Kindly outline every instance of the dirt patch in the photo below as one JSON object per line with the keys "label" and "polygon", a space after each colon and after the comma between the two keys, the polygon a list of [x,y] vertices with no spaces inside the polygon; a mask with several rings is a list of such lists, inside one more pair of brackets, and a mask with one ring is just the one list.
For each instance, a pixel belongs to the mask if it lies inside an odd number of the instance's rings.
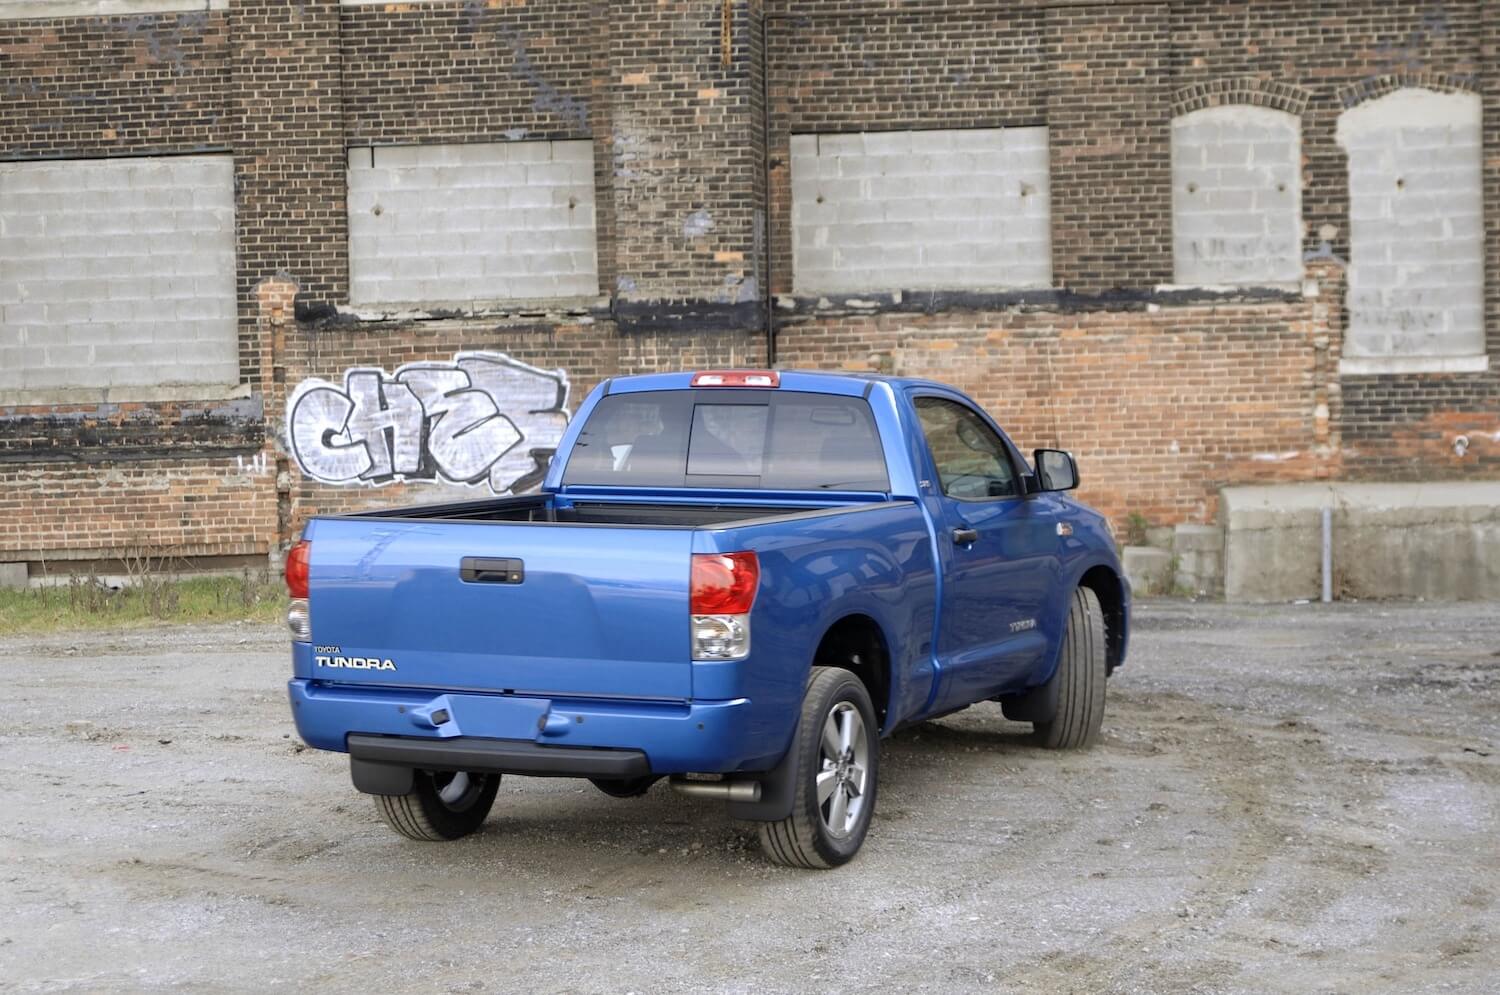
{"label": "dirt patch", "polygon": [[1253,608],[1159,602],[1143,605],[1129,665],[1111,681],[1104,744],[1085,754],[1045,754],[988,704],[905,732],[885,743],[881,804],[866,849],[851,866],[827,874],[776,869],[761,860],[750,829],[658,786],[641,800],[612,800],[580,782],[508,778],[484,833],[452,845],[415,845],[392,836],[349,785],[344,758],[302,748],[293,735],[284,692],[287,648],[277,627],[244,624],[0,640],[8,706],[0,717],[0,784],[10,800],[0,834],[0,988],[22,991],[286,990],[872,992],[1219,992],[1494,991],[1492,951],[1500,947],[1500,850],[1494,843],[1500,809],[1500,605]]}

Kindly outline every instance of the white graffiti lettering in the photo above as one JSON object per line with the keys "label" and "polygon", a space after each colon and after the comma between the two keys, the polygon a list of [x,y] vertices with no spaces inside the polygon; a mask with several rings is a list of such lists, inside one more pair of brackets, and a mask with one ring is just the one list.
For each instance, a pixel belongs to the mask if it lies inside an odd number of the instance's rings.
{"label": "white graffiti lettering", "polygon": [[411,363],[390,374],[370,367],[345,370],[342,386],[317,378],[305,379],[292,394],[287,411],[286,440],[291,456],[306,475],[326,483],[376,485],[399,481],[442,481],[488,487],[496,493],[517,493],[537,487],[568,423],[568,379],[563,370],[541,370],[497,353],[457,353],[452,363]]}

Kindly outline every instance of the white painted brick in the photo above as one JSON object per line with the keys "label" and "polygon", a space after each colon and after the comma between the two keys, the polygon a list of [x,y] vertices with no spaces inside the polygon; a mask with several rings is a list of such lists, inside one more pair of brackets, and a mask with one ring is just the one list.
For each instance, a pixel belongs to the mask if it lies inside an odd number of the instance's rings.
{"label": "white painted brick", "polygon": [[[1049,203],[1045,196],[1020,197],[1020,187],[1046,192],[1048,159],[1045,128],[891,132],[795,137],[792,147],[794,284],[801,293],[846,293],[912,288],[983,289],[1051,284]],[[1024,255],[1001,251],[1020,237],[1028,243]],[[975,265],[976,258],[1010,260],[1003,266]]]}
{"label": "white painted brick", "polygon": [[820,135],[817,142],[817,156],[825,159],[831,156],[841,156],[848,155],[859,156],[864,154],[864,135],[856,133]]}
{"label": "white painted brick", "polygon": [[[913,151],[913,133],[902,131],[872,132],[863,134],[863,157],[893,155],[903,156]],[[930,147],[947,149],[949,146],[945,140],[941,146],[935,145]]]}
{"label": "white painted brick", "polygon": [[[234,275],[233,164],[229,155],[0,163],[0,260],[0,301],[25,301],[24,305],[5,304],[0,327],[13,335],[33,327],[51,344],[22,354],[19,364],[0,365],[0,389],[158,384],[175,359],[174,338],[201,342],[203,353],[192,371],[198,382],[231,383],[239,380]],[[162,292],[183,276],[189,277],[170,298]],[[193,276],[211,277],[199,288]]]}
{"label": "white painted brick", "polygon": [[1203,109],[1177,117],[1172,128],[1174,247],[1175,282],[1190,285],[1251,285],[1295,282],[1301,277],[1300,158],[1300,125],[1296,116],[1266,108],[1234,105]]}
{"label": "white painted brick", "polygon": [[[375,149],[373,169],[354,156],[349,177],[351,300],[357,304],[426,303],[597,292],[596,240],[594,230],[593,156],[591,144],[586,141],[491,143]],[[515,278],[497,283],[494,273],[509,273]],[[376,219],[371,212],[377,203],[382,213]],[[578,232],[563,239],[560,232]]]}
{"label": "white painted brick", "polygon": [[1352,108],[1340,117],[1336,137],[1348,155],[1351,231],[1349,282],[1350,321],[1345,346],[1346,356],[1474,356],[1484,352],[1480,119],[1480,99],[1470,94],[1403,89]]}
{"label": "white painted brick", "polygon": [[[946,148],[970,151],[997,150],[1007,146],[1007,132],[1002,129],[956,129],[947,131],[913,133],[922,136],[923,147],[935,150]],[[1019,133],[1030,133],[1040,129],[1009,129],[1017,133],[1008,137],[1019,143],[1024,141],[1026,136]]]}

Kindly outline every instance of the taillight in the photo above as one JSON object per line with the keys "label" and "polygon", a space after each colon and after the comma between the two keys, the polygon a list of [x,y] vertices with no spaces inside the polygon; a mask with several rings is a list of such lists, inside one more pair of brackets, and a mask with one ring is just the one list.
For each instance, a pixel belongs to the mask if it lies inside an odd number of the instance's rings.
{"label": "taillight", "polygon": [[720,554],[693,554],[692,559],[690,585],[690,605],[693,660],[716,661],[742,659],[748,655],[750,648],[750,612],[759,582],[759,567],[757,555],[751,551]]}
{"label": "taillight", "polygon": [[300,642],[310,642],[310,615],[308,602],[310,542],[303,539],[291,547],[286,556],[284,574],[290,598],[287,621],[293,639]]}
{"label": "taillight", "polygon": [[758,556],[753,552],[736,552],[720,554],[694,554],[692,558],[690,610],[693,614],[709,615],[722,614],[747,614],[751,609],[759,581]]}
{"label": "taillight", "polygon": [[293,545],[286,555],[284,574],[287,587],[290,597],[304,599],[308,597],[309,587],[309,573],[310,541],[304,540]]}

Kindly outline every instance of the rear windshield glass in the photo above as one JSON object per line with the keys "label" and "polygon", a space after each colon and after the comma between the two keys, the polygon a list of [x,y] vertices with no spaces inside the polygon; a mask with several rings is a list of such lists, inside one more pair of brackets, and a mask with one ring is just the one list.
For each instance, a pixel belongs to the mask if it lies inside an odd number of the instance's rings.
{"label": "rear windshield glass", "polygon": [[642,487],[718,487],[787,490],[842,490],[887,491],[890,486],[869,403],[860,398],[768,390],[706,390],[696,389],[619,394],[603,397],[585,423],[567,464],[562,484],[611,485]]}

